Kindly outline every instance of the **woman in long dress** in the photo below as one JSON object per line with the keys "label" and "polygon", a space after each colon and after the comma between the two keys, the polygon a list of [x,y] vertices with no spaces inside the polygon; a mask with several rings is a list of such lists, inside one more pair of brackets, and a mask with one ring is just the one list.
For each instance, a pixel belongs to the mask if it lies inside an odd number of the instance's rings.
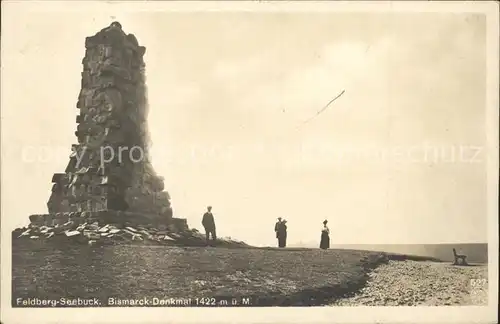
{"label": "woman in long dress", "polygon": [[323,227],[321,234],[320,248],[323,249],[328,249],[330,246],[329,227],[328,229],[327,225],[328,221],[326,219],[323,223],[324,226]]}
{"label": "woman in long dress", "polygon": [[279,247],[282,248],[286,247],[287,231],[286,220],[283,220],[280,225],[278,231],[278,235]]}

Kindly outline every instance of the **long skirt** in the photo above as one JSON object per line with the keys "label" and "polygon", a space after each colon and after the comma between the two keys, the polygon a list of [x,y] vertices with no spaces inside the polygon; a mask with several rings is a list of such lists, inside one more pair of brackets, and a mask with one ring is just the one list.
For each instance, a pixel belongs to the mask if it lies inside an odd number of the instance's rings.
{"label": "long skirt", "polygon": [[328,249],[330,246],[330,241],[329,234],[326,232],[322,232],[321,236],[320,247],[322,249]]}
{"label": "long skirt", "polygon": [[278,245],[281,249],[282,248],[286,247],[286,234],[282,234],[278,236]]}

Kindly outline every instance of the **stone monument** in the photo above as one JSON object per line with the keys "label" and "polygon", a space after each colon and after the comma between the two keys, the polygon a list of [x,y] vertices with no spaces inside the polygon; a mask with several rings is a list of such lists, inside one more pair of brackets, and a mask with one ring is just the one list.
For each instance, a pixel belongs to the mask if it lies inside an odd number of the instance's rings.
{"label": "stone monument", "polygon": [[[75,120],[78,126],[76,131],[77,143],[73,145],[68,165],[64,173],[57,173],[52,176],[52,192],[47,204],[49,214],[29,216],[31,221],[45,224],[65,222],[69,219],[87,218],[119,221],[123,218],[138,223],[162,223],[167,224],[175,222],[168,193],[164,189],[163,179],[155,173],[148,154],[149,140],[147,122],[148,106],[145,79],[145,64],[143,58],[146,49],[138,44],[136,37],[132,34],[125,34],[119,22],[114,22],[108,27],[103,29],[93,36],[87,37],[85,42],[86,52],[82,62],[83,66],[81,89],[76,106],[80,110]],[[176,219],[184,224],[185,220]]]}

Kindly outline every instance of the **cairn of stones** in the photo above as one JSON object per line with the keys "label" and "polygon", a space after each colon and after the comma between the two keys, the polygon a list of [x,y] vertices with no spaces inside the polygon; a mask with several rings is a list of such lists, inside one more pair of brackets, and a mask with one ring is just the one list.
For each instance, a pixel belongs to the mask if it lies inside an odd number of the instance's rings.
{"label": "cairn of stones", "polygon": [[[198,246],[205,244],[204,236],[195,229],[189,230],[186,219],[174,218],[169,195],[164,189],[164,181],[154,170],[148,152],[150,142],[147,125],[148,106],[145,79],[144,46],[140,46],[135,36],[124,32],[120,23],[115,22],[85,40],[86,52],[82,62],[83,66],[81,89],[76,106],[79,110],[76,120],[77,126],[76,132],[77,144],[73,145],[65,173],[55,173],[52,178],[52,191],[47,204],[48,214],[31,215],[29,228],[13,230],[14,237],[40,238],[69,237],[73,240],[94,243],[99,241],[116,242],[134,240],[154,243]],[[221,239],[218,245],[235,246],[247,246],[243,242]]]}
{"label": "cairn of stones", "polygon": [[83,66],[81,89],[76,106],[79,110],[76,120],[78,125],[75,134],[79,143],[73,145],[69,163],[64,173],[54,173],[52,192],[47,205],[50,213],[113,211],[124,211],[158,215],[167,221],[173,218],[169,195],[164,189],[163,179],[156,175],[147,153],[149,144],[147,128],[147,104],[143,56],[146,48],[139,45],[134,35],[124,33],[119,23],[115,22],[95,35],[87,38],[85,44],[86,52],[82,62]]}

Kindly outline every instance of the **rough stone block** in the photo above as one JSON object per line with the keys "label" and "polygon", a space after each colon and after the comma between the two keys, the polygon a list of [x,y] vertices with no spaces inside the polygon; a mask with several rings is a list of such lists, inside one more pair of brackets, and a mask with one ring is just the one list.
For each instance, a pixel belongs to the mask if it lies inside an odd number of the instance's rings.
{"label": "rough stone block", "polygon": [[78,231],[67,231],[65,232],[66,236],[70,237],[82,234]]}
{"label": "rough stone block", "polygon": [[109,225],[106,225],[102,227],[98,230],[99,233],[103,233],[108,231],[109,229]]}
{"label": "rough stone block", "polygon": [[35,225],[39,225],[40,226],[45,224],[45,217],[44,219],[43,215],[30,215],[29,217],[31,224]]}

